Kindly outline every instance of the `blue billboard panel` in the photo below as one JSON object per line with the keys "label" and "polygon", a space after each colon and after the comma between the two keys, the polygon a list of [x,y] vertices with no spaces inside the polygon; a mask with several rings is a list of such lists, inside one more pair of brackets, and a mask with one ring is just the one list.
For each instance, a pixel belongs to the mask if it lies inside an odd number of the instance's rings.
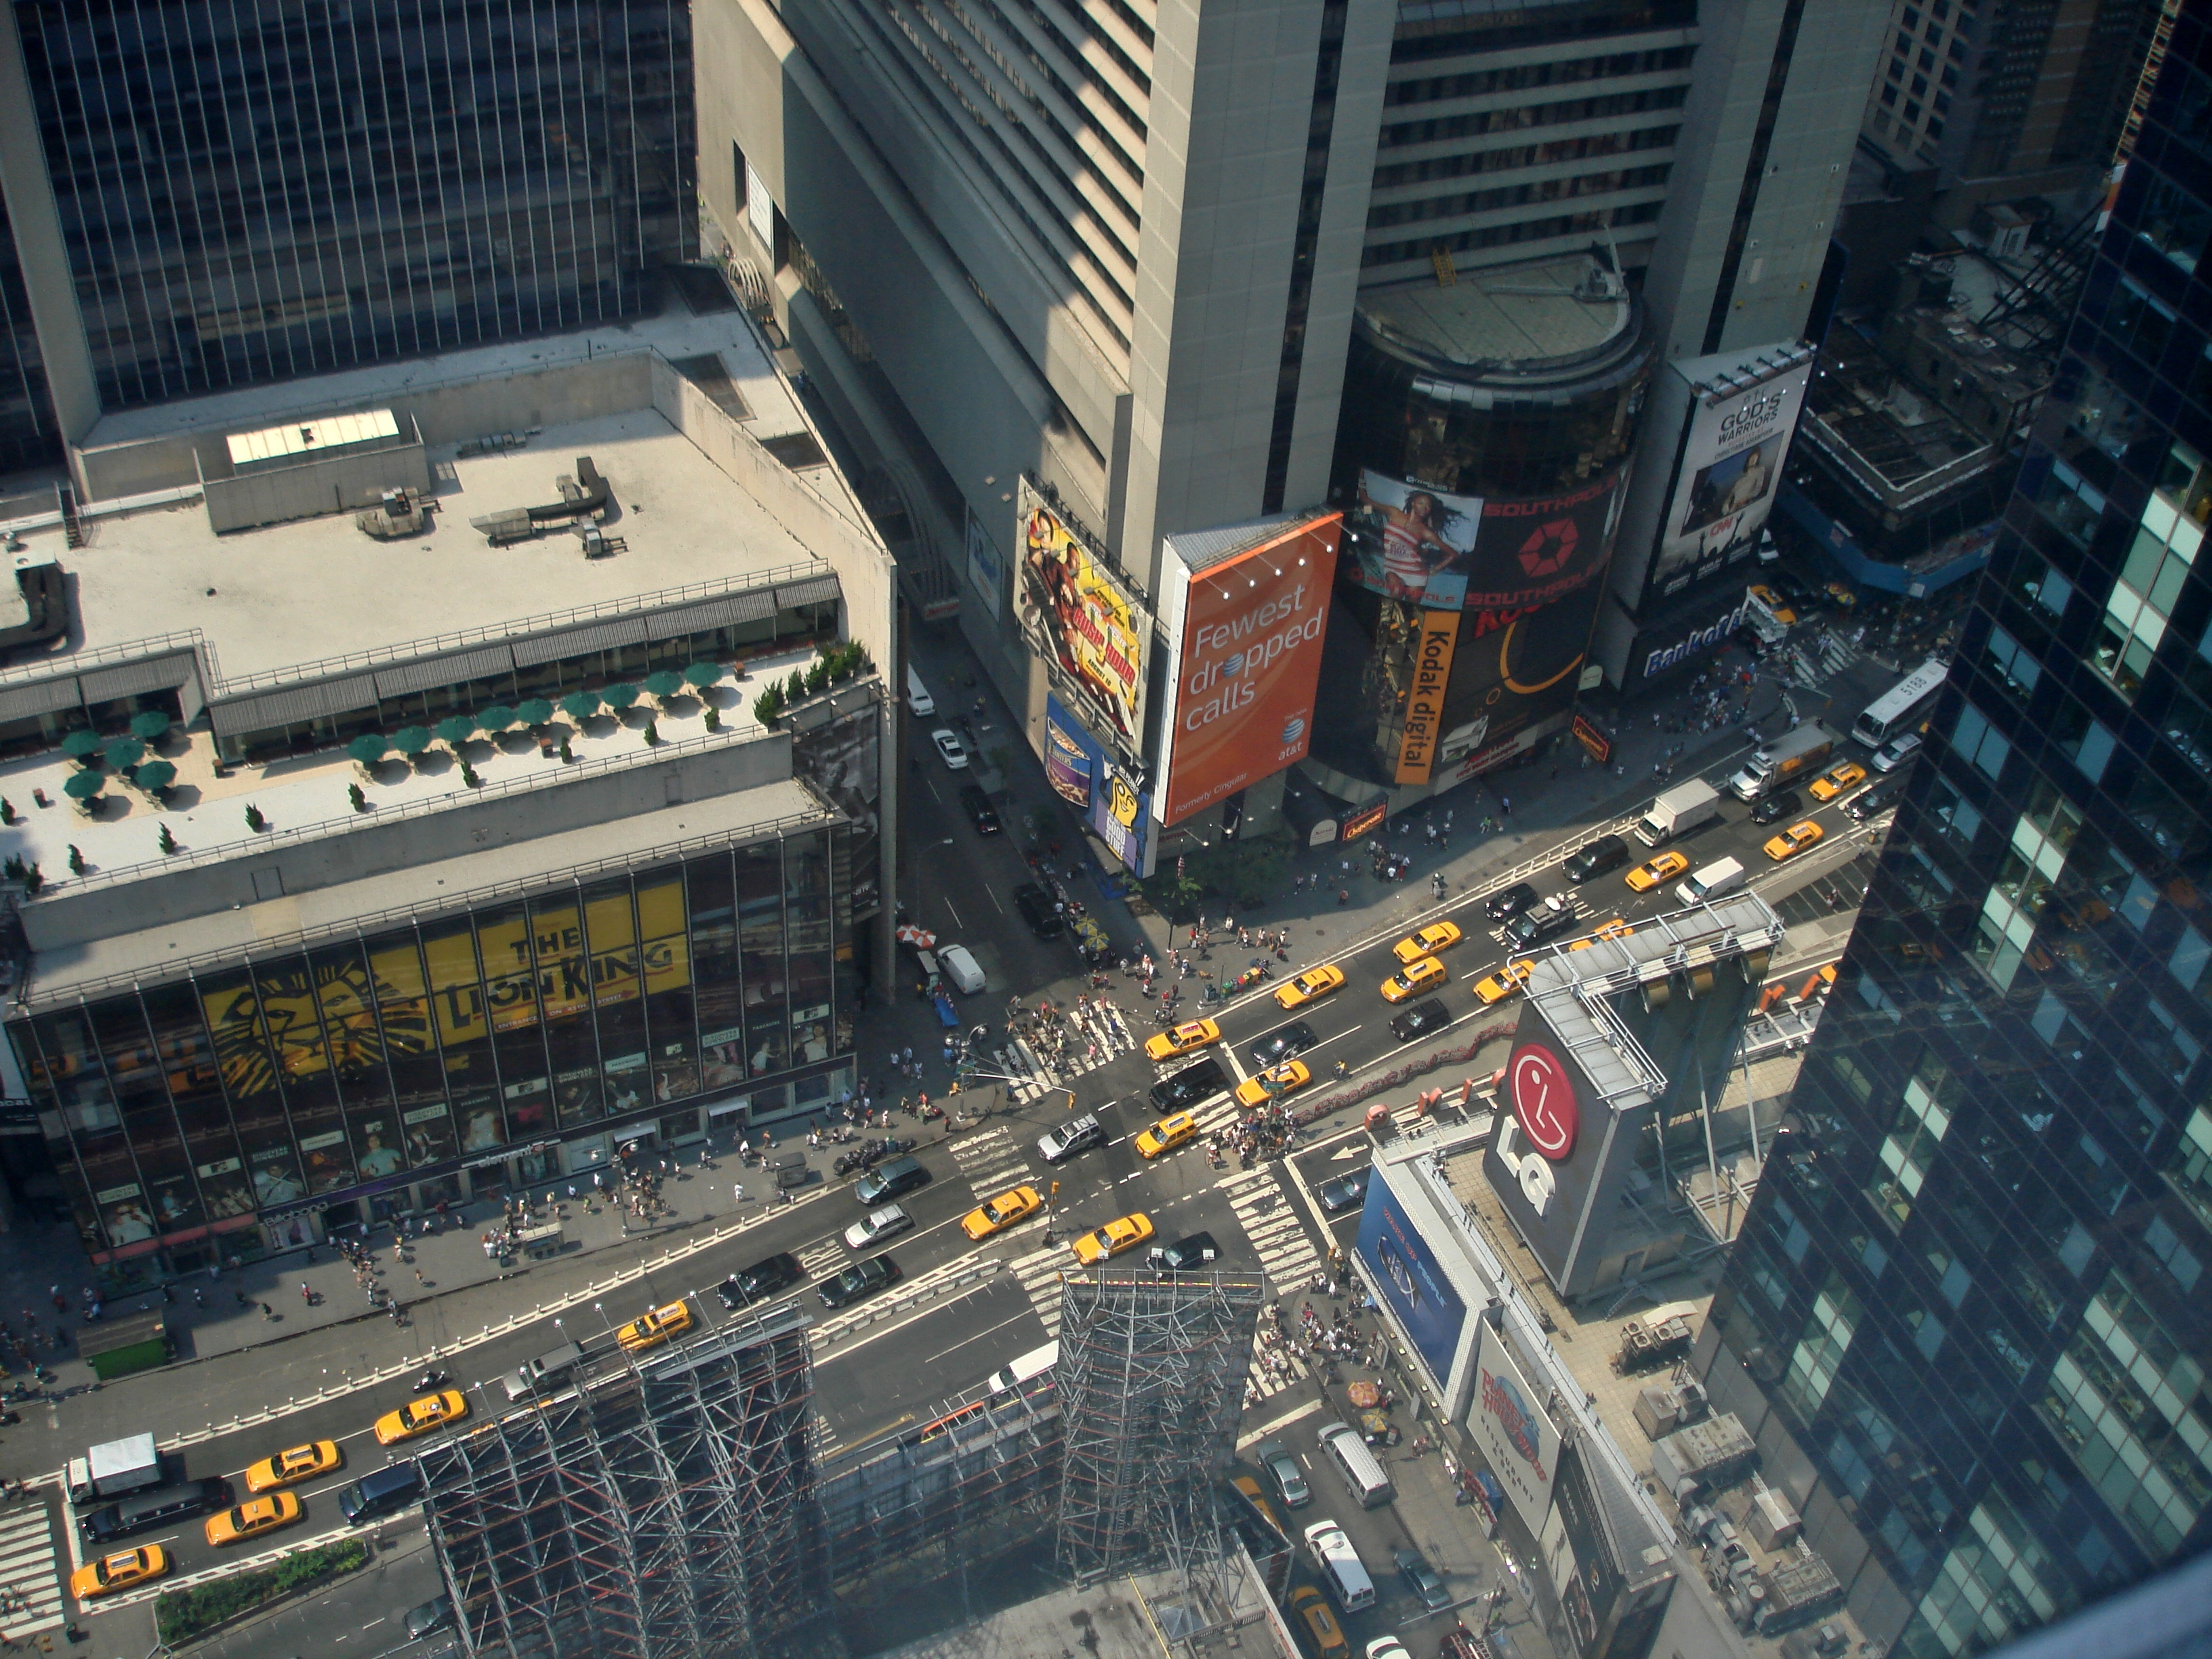
{"label": "blue billboard panel", "polygon": [[1449,1282],[1442,1266],[1383,1180],[1376,1176],[1369,1182],[1355,1249],[1371,1283],[1377,1288],[1414,1344],[1440,1391],[1447,1383],[1468,1316],[1467,1306]]}
{"label": "blue billboard panel", "polygon": [[1134,775],[1115,761],[1102,744],[1068,711],[1055,696],[1048,694],[1044,738],[1046,775],[1054,791],[1079,809],[1094,831],[1131,871],[1144,873],[1150,802],[1149,792],[1139,788]]}

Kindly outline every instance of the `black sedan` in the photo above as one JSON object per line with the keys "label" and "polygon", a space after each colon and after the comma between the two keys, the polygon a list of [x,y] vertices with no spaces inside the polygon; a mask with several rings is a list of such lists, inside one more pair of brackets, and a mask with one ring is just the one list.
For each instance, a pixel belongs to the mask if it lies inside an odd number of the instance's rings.
{"label": "black sedan", "polygon": [[1510,920],[1538,902],[1539,895],[1531,884],[1524,881],[1514,884],[1490,896],[1485,902],[1485,913],[1494,921],[1503,922]]}
{"label": "black sedan", "polygon": [[716,1293],[726,1310],[735,1311],[800,1282],[805,1273],[796,1256],[788,1253],[778,1253],[726,1278],[716,1288]]}
{"label": "black sedan", "polygon": [[1795,817],[1801,811],[1802,801],[1797,791],[1785,789],[1761,799],[1752,807],[1748,816],[1752,823],[1761,825],[1770,824],[1784,818]]}
{"label": "black sedan", "polygon": [[1195,1271],[1217,1259],[1219,1254],[1216,1241],[1209,1232],[1199,1232],[1182,1238],[1171,1244],[1153,1249],[1147,1258],[1153,1267],[1172,1272]]}
{"label": "black sedan", "polygon": [[1249,1051],[1255,1064],[1262,1068],[1270,1067],[1314,1046],[1317,1039],[1313,1029],[1305,1021],[1296,1021],[1279,1028],[1258,1041]]}
{"label": "black sedan", "polygon": [[820,1286],[818,1295],[825,1308],[838,1309],[885,1288],[901,1278],[900,1271],[888,1255],[866,1259],[846,1268]]}
{"label": "black sedan", "polygon": [[1370,1176],[1369,1169],[1364,1168],[1324,1182],[1317,1190],[1317,1198],[1325,1214],[1334,1216],[1363,1205]]}
{"label": "black sedan", "polygon": [[1018,886],[1011,894],[1019,912],[1035,936],[1040,939],[1048,940],[1058,937],[1063,930],[1063,920],[1053,900],[1042,886],[1032,883]]}
{"label": "black sedan", "polygon": [[1400,1042],[1409,1042],[1450,1025],[1453,1018],[1439,999],[1429,998],[1402,1012],[1390,1021],[1390,1029]]}
{"label": "black sedan", "polygon": [[1002,823],[987,793],[980,787],[972,784],[963,786],[958,792],[958,799],[978,834],[984,836],[1002,833]]}
{"label": "black sedan", "polygon": [[1173,1113],[1185,1110],[1230,1088],[1231,1082],[1218,1061],[1209,1056],[1154,1085],[1149,1092],[1151,1099],[1162,1112]]}

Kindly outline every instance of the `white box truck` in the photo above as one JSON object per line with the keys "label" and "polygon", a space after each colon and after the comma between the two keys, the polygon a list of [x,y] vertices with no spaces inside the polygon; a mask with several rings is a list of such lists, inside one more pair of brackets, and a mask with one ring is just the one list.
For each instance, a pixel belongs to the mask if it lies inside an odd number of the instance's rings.
{"label": "white box truck", "polygon": [[560,1387],[574,1370],[584,1364],[586,1357],[580,1346],[572,1341],[530,1360],[501,1379],[509,1402],[518,1402],[545,1394]]}
{"label": "white box truck", "polygon": [[1808,721],[1757,750],[1729,781],[1729,788],[1741,799],[1753,802],[1819,769],[1828,759],[1836,741],[1835,735],[1817,720]]}
{"label": "white box truck", "polygon": [[1699,778],[1680,783],[1657,797],[1637,824],[1634,833],[1646,846],[1659,847],[1717,817],[1720,809],[1718,791]]}
{"label": "white box truck", "polygon": [[1693,906],[1743,886],[1747,875],[1741,862],[1732,857],[1724,857],[1698,869],[1678,884],[1674,890],[1678,899],[1686,907]]}
{"label": "white box truck", "polygon": [[83,1457],[67,1459],[65,1478],[70,1502],[81,1505],[95,1498],[113,1498],[160,1484],[163,1478],[163,1466],[152,1433],[144,1433],[90,1447]]}

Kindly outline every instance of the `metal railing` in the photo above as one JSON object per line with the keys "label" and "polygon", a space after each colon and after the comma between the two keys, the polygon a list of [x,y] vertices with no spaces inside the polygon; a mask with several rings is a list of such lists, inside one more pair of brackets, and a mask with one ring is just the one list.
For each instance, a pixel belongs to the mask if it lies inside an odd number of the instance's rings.
{"label": "metal railing", "polygon": [[187,647],[202,653],[212,672],[213,652],[198,627],[80,651],[62,658],[28,661],[0,669],[0,687],[60,678],[119,662],[143,659]]}
{"label": "metal railing", "polygon": [[[27,970],[14,993],[14,1005],[21,1011],[81,1001],[147,982],[165,983],[205,968],[230,968],[341,938],[366,938],[374,930],[441,919],[510,899],[542,894],[567,884],[581,884],[602,875],[641,871],[718,847],[733,846],[806,827],[819,827],[850,822],[838,808],[823,803],[812,811],[785,814],[715,834],[696,836],[439,896],[434,904],[394,906],[355,915],[323,926],[256,939],[249,944],[170,957],[143,969],[118,971],[88,980],[73,981],[58,991],[45,994],[35,988],[35,969]],[[805,780],[794,777],[792,781],[813,793]]]}

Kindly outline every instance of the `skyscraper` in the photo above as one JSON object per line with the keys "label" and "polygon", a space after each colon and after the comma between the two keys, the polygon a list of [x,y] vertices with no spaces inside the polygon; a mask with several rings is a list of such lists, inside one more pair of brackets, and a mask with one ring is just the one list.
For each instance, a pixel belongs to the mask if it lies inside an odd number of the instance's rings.
{"label": "skyscraper", "polygon": [[2212,9],[2193,3],[2181,20],[1987,572],[1975,596],[1929,745],[1907,793],[1697,1357],[1719,1410],[1735,1410],[1759,1438],[1766,1474],[1801,1506],[1813,1546],[1846,1575],[1851,1608],[1867,1632],[1919,1659],[1978,1652],[2156,1573],[2212,1540],[2212,562],[2197,559],[2212,509],[2212,289],[2199,263],[2212,232]]}
{"label": "skyscraper", "polygon": [[[105,0],[15,0],[0,28],[0,177],[62,436],[79,441],[100,411],[609,320],[639,311],[649,268],[690,258],[696,244],[689,9],[683,1],[410,4],[385,0],[148,9]],[[17,322],[14,285],[0,276],[0,328]],[[0,409],[21,375],[0,367]]]}

